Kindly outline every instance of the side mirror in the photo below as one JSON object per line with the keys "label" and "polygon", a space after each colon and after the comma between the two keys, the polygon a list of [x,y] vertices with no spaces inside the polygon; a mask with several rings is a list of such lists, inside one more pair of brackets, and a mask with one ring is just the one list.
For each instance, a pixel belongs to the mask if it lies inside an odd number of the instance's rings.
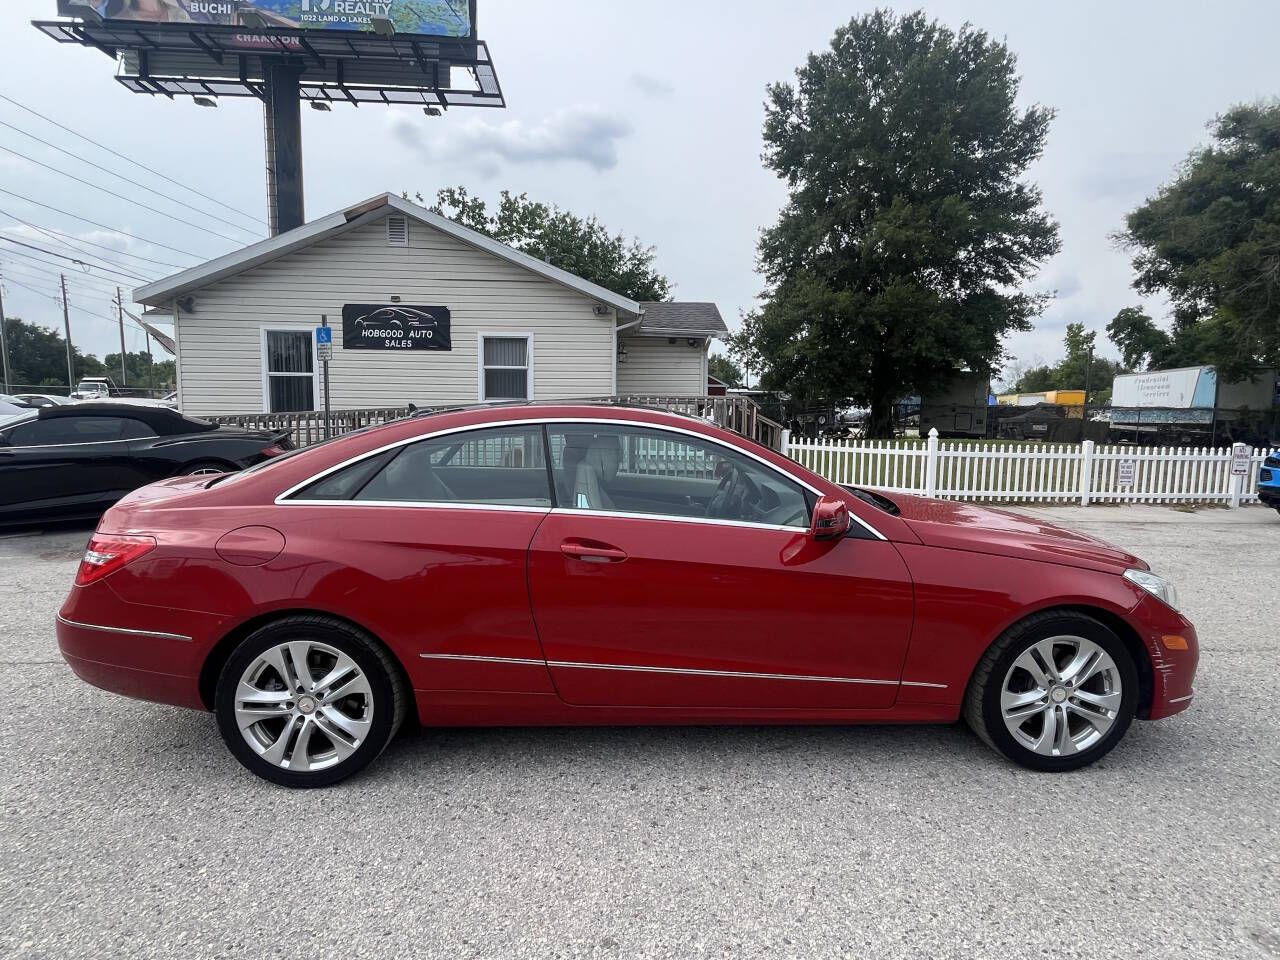
{"label": "side mirror", "polygon": [[847,507],[842,500],[823,497],[818,502],[814,510],[811,524],[810,535],[813,540],[825,540],[843,536],[849,529],[850,519]]}

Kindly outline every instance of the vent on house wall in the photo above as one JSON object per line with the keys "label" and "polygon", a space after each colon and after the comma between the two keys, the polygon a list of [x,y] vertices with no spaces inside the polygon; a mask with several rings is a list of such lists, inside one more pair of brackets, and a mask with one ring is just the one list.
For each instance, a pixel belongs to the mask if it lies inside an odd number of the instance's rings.
{"label": "vent on house wall", "polygon": [[405,216],[392,215],[387,217],[386,223],[387,227],[387,239],[388,245],[397,246],[407,246],[408,238],[408,222]]}

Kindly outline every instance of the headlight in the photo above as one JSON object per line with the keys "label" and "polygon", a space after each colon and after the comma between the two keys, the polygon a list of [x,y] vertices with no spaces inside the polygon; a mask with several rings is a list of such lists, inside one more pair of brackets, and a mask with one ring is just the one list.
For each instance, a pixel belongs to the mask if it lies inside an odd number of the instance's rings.
{"label": "headlight", "polygon": [[1148,571],[1132,568],[1125,571],[1123,577],[1152,594],[1171,608],[1176,610],[1178,602],[1177,592],[1172,583]]}

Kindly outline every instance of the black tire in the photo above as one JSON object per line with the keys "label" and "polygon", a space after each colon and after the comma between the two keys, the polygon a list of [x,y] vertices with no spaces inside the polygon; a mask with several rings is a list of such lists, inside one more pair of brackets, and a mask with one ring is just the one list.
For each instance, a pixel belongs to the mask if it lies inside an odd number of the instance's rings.
{"label": "black tire", "polygon": [[224,461],[208,460],[202,460],[183,465],[173,476],[190,476],[202,474],[212,474],[232,472],[237,472],[240,468],[233,464]]}
{"label": "black tire", "polygon": [[[360,771],[380,755],[404,721],[409,697],[397,662],[380,643],[346,622],[321,615],[295,615],[276,621],[256,630],[236,647],[221,671],[215,694],[215,711],[221,736],[233,755],[250,771],[276,784],[293,788],[312,788],[332,785]],[[236,716],[237,688],[242,676],[258,661],[262,654],[281,643],[306,640],[334,648],[351,659],[367,679],[371,694],[371,722],[367,733],[349,756],[319,770],[290,770],[264,759],[249,743],[240,730]]]}
{"label": "black tire", "polygon": [[[1125,734],[1134,716],[1139,692],[1138,671],[1128,648],[1112,630],[1098,620],[1083,614],[1066,611],[1049,611],[1033,615],[1013,626],[994,642],[980,661],[969,683],[963,707],[963,717],[980,739],[1007,758],[1025,767],[1039,771],[1062,772],[1078,769],[1095,762],[1111,750]],[[1005,723],[1001,708],[1001,695],[1005,681],[1015,661],[1037,643],[1053,637],[1075,637],[1091,641],[1103,649],[1114,663],[1120,679],[1121,698],[1117,713],[1108,730],[1095,742],[1075,753],[1051,756],[1036,752],[1016,739]]]}

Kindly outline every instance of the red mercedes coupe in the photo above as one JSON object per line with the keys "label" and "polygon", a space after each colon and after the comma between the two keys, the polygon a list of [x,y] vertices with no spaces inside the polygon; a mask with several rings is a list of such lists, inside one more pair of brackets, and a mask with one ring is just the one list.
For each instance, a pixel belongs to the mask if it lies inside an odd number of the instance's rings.
{"label": "red mercedes coupe", "polygon": [[293,788],[333,784],[372,762],[410,716],[423,726],[463,725],[952,723],[962,717],[981,739],[1013,761],[1037,770],[1065,771],[1091,763],[1116,746],[1133,718],[1161,719],[1188,707],[1199,652],[1194,628],[1177,610],[1174,589],[1138,558],[1095,539],[1001,511],[838,486],[765,447],[698,420],[655,410],[567,404],[464,409],[399,421],[282,456],[240,473],[166,480],[137,490],[104,514],[56,622],[60,649],[78,676],[111,692],[214,712],[228,748],[251,772]]}

